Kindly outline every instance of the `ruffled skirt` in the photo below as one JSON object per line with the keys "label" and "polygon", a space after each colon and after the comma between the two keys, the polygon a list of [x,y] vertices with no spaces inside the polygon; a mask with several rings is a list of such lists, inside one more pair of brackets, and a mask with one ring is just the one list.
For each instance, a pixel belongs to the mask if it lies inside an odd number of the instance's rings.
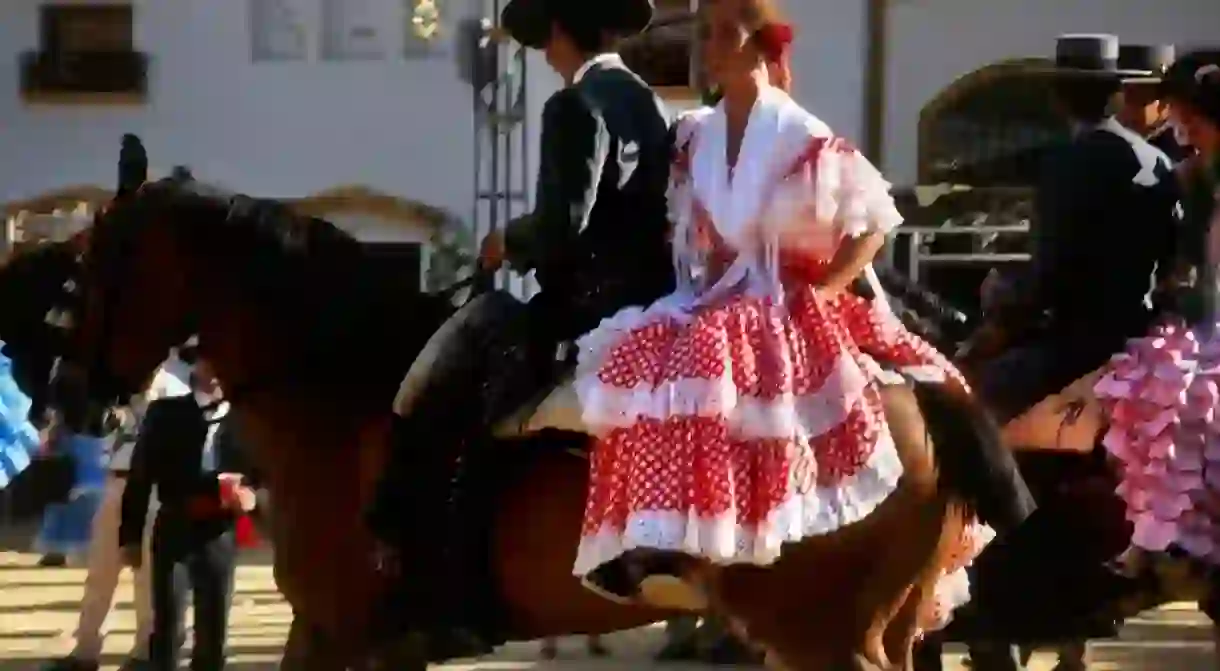
{"label": "ruffled skirt", "polygon": [[[590,488],[575,571],[580,577],[634,547],[679,551],[722,563],[770,564],[780,556],[782,544],[832,532],[867,516],[895,490],[903,469],[883,414],[876,383],[878,360],[962,380],[956,370],[928,345],[905,330],[893,315],[850,293],[828,298],[808,288],[790,292],[785,304],[743,296],[681,316],[665,299],[647,309],[625,309],[581,340],[576,386],[586,423],[599,435],[591,457]],[[938,590],[945,614],[969,597],[964,570],[953,570]],[[974,527],[963,538],[962,569],[990,538],[990,531]]]}
{"label": "ruffled skirt", "polygon": [[1220,426],[1217,422],[1220,405],[1220,335],[1212,329],[1189,329],[1177,324],[1157,327],[1149,336],[1132,340],[1126,350],[1113,358],[1094,390],[1107,408],[1111,425],[1104,438],[1104,447],[1121,464],[1119,495],[1127,504],[1129,520],[1134,524],[1132,544],[1144,550],[1163,551],[1173,546],[1207,563],[1220,564]]}
{"label": "ruffled skirt", "polygon": [[31,406],[31,400],[17,385],[11,374],[12,361],[0,353],[0,489],[4,488],[30,465],[32,457],[38,449],[40,440],[38,432],[29,420],[28,416]]}

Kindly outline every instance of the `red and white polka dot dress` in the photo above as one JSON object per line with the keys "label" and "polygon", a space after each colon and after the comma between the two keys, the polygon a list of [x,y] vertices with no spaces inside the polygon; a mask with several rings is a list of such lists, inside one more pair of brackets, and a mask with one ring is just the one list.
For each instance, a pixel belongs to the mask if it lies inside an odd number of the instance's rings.
{"label": "red and white polka dot dress", "polygon": [[[877,360],[905,367],[929,367],[964,384],[959,373],[931,347],[905,329],[887,308],[849,293],[831,294],[819,289],[838,242],[848,235],[888,230],[901,221],[881,175],[854,149],[808,122],[785,138],[784,113],[777,114],[779,132],[769,140],[747,134],[733,179],[767,193],[752,210],[747,195],[739,202],[724,201],[706,184],[714,173],[700,161],[723,161],[724,152],[706,137],[715,135],[715,113],[702,113],[679,126],[680,151],[673,167],[670,202],[678,254],[699,254],[711,270],[702,293],[681,290],[644,309],[626,308],[583,338],[576,384],[585,420],[599,435],[591,457],[590,488],[575,571],[580,577],[633,547],[682,551],[722,563],[768,564],[779,557],[782,544],[833,531],[869,515],[894,489],[903,470],[884,419],[876,384]],[[786,163],[767,181],[750,172],[778,159]],[[761,230],[776,244],[751,246]],[[765,113],[749,124],[771,128]],[[946,612],[961,602],[955,596],[944,603]],[[685,239],[695,240],[699,250],[682,248]]]}

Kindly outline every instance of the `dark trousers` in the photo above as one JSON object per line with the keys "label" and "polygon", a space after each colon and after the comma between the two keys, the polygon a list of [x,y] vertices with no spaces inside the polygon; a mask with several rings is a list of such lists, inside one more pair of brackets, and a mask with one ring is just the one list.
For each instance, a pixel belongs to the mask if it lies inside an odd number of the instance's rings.
{"label": "dark trousers", "polygon": [[151,554],[151,581],[153,608],[153,627],[150,639],[150,662],[154,671],[169,671],[177,669],[182,645],[188,589],[192,594],[194,609],[194,639],[190,667],[194,671],[218,671],[224,667],[228,619],[234,584],[236,549],[234,535],[231,529],[202,528],[189,522],[158,516],[153,532]]}

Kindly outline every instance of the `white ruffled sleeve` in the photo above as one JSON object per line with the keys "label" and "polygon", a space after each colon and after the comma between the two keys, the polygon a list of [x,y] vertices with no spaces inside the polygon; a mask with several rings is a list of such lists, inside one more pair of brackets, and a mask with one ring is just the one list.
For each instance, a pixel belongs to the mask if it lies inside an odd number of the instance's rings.
{"label": "white ruffled sleeve", "polygon": [[866,157],[848,143],[838,138],[821,139],[813,167],[814,191],[814,202],[818,218],[823,221],[833,222],[839,233],[846,236],[857,237],[873,233],[887,234],[901,224],[903,220],[890,193],[891,185]]}

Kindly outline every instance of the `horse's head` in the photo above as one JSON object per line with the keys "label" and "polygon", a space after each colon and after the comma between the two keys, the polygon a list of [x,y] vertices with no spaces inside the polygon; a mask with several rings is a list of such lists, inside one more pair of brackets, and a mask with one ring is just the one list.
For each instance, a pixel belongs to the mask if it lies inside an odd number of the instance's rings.
{"label": "horse's head", "polygon": [[139,190],[117,199],[95,217],[80,274],[81,299],[70,338],[70,357],[76,371],[83,374],[88,397],[95,405],[108,406],[122,401],[142,389],[173,346],[195,333],[199,300],[198,276],[189,247],[198,236],[184,235],[184,230],[199,231],[198,227],[225,216],[225,211],[215,200],[199,197],[178,181],[168,180],[143,185]]}

